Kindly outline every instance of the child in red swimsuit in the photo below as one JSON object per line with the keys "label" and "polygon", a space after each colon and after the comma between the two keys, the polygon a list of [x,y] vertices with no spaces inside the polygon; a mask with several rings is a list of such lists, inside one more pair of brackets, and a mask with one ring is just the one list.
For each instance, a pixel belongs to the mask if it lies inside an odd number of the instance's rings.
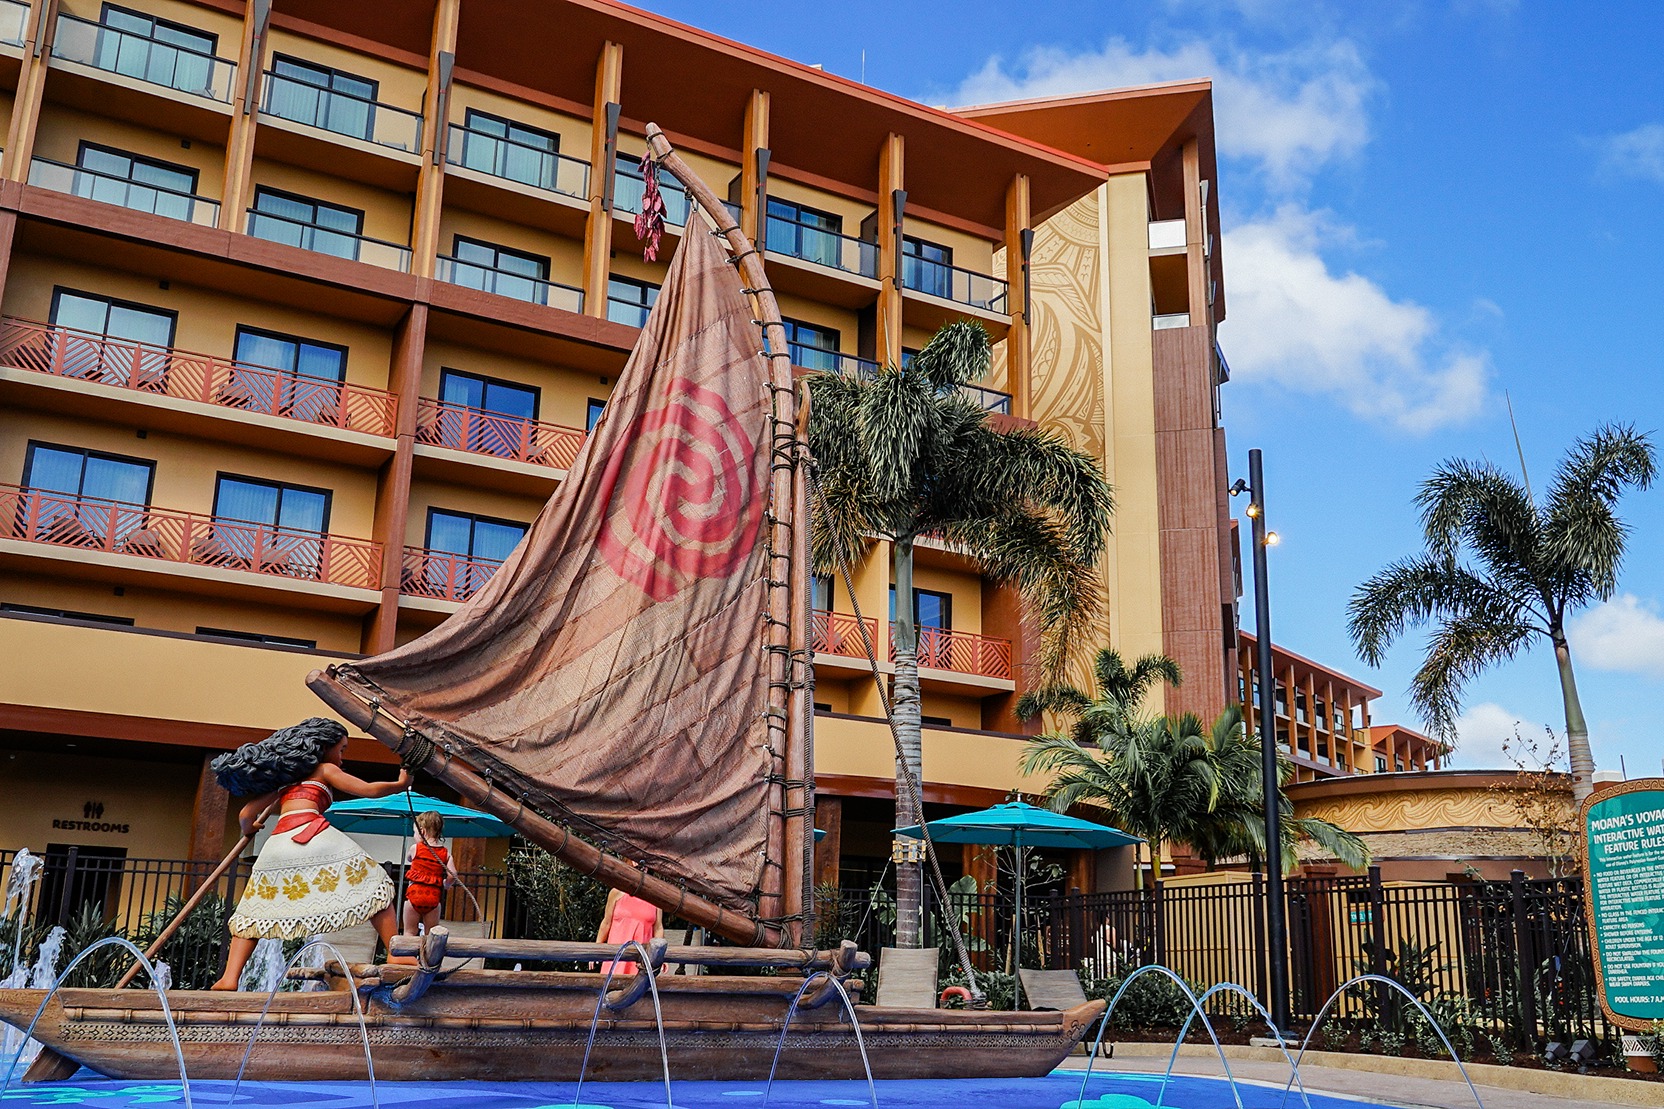
{"label": "child in red swimsuit", "polygon": [[442,891],[453,882],[460,881],[447,850],[441,843],[443,836],[443,817],[436,811],[423,811],[415,816],[417,839],[412,846],[407,861],[405,897],[402,913],[404,934],[411,935],[431,929],[439,923]]}

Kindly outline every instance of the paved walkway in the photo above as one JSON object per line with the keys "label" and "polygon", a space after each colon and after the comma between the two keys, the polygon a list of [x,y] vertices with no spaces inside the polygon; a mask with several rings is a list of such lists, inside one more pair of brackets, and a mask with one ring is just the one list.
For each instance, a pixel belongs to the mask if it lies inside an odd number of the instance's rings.
{"label": "paved walkway", "polygon": [[[1318,1065],[1309,1060],[1301,1065],[1301,1077],[1306,1090],[1415,1109],[1478,1109],[1473,1092],[1459,1079],[1451,1081]],[[1484,1109],[1572,1109],[1583,1106],[1664,1106],[1664,1083],[1649,1083],[1613,1078],[1574,1097],[1501,1088],[1475,1083]],[[1234,1058],[1229,1063],[1235,1079],[1281,1088],[1289,1080],[1287,1063]],[[1098,1061],[1093,1070],[1108,1069],[1124,1072],[1163,1073],[1168,1062],[1165,1050],[1157,1055],[1118,1051],[1114,1059]],[[1186,1054],[1180,1056],[1173,1073],[1221,1078],[1225,1074],[1217,1056],[1197,1057]],[[1071,1056],[1060,1069],[1083,1070],[1087,1064],[1084,1056]],[[1301,1109],[1297,1090],[1288,1100],[1289,1109]],[[1623,1087],[1614,1095],[1618,1100],[1604,1099],[1614,1086]]]}

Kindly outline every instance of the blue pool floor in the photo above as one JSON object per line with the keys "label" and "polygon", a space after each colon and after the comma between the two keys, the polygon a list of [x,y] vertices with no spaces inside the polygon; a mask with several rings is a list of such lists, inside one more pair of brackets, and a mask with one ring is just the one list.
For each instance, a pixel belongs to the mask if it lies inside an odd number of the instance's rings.
{"label": "blue pool floor", "polygon": [[[884,1081],[876,1083],[878,1109],[1153,1109],[1236,1109],[1230,1087],[1222,1080],[1175,1075],[1162,1095],[1161,1076],[1093,1073],[1085,1101],[1077,1101],[1081,1075],[1060,1072],[1040,1079],[972,1079],[933,1081]],[[238,1109],[363,1109],[420,1106],[424,1109],[574,1109],[572,1084],[484,1082],[379,1082],[373,1099],[368,1081],[346,1083],[245,1083],[235,1096]],[[184,1104],[179,1083],[112,1080],[84,1071],[60,1085],[13,1086],[0,1095],[8,1108],[85,1105],[103,1109]],[[768,1109],[861,1109],[871,1104],[865,1082],[777,1082]],[[764,1083],[672,1082],[675,1109],[764,1109]],[[585,1083],[578,1109],[664,1109],[663,1083]],[[1281,1088],[1238,1084],[1243,1109],[1357,1109],[1358,1101],[1311,1093],[1304,1102],[1297,1088],[1285,1099]],[[192,1081],[192,1103],[203,1108],[229,1105],[233,1088],[230,1082]]]}

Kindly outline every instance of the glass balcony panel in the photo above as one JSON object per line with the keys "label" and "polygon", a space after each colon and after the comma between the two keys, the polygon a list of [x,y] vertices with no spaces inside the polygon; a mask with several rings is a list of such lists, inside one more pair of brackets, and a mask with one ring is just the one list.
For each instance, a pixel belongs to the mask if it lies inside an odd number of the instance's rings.
{"label": "glass balcony panel", "polygon": [[270,212],[248,209],[247,233],[255,237],[345,259],[363,261],[389,269],[408,272],[410,253],[408,247],[293,219]]}
{"label": "glass balcony panel", "polygon": [[324,88],[308,80],[267,70],[262,108],[263,114],[394,149],[414,152],[420,150],[422,117],[417,113],[344,90]]}
{"label": "glass balcony panel", "polygon": [[[63,13],[59,15],[52,46],[53,56],[181,92],[229,103],[237,63],[212,53],[213,37],[207,34],[196,35],[185,29],[153,25],[148,34],[116,25],[125,14],[108,8],[105,24]],[[0,9],[0,36],[9,32],[8,12]]]}
{"label": "glass balcony panel", "polygon": [[41,158],[31,160],[29,184],[124,207],[206,226],[217,225],[219,206],[217,201],[189,193],[106,174],[84,167],[71,166]]}

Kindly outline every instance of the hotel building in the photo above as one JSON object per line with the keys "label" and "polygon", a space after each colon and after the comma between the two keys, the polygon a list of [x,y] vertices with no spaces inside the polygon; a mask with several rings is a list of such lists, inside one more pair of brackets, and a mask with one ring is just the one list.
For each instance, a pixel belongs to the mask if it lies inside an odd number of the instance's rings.
{"label": "hotel building", "polygon": [[[211,755],[323,710],[302,682],[314,667],[387,649],[432,628],[486,580],[560,481],[630,351],[666,268],[643,260],[633,234],[645,123],[657,122],[763,246],[800,369],[854,374],[902,361],[948,320],[978,320],[996,342],[996,372],[972,393],[1002,425],[1054,427],[1102,460],[1119,502],[1105,573],[1104,642],[1177,657],[1188,679],[1164,704],[1210,716],[1236,695],[1235,603],[1218,390],[1228,375],[1213,336],[1224,309],[1210,87],[1198,82],[945,113],[603,0],[323,3],[316,0],[0,0],[0,657],[1,846],[119,858],[218,859],[233,823],[205,768]],[[927,801],[978,806],[1021,786],[1015,700],[1031,676],[1016,597],[953,551],[919,545]],[[893,752],[842,584],[820,595],[817,702],[823,879],[857,881],[887,855]],[[854,581],[884,661],[888,659],[889,553],[878,544]],[[691,216],[685,195],[667,185],[670,248]],[[355,739],[350,759],[390,764],[379,744]]]}

